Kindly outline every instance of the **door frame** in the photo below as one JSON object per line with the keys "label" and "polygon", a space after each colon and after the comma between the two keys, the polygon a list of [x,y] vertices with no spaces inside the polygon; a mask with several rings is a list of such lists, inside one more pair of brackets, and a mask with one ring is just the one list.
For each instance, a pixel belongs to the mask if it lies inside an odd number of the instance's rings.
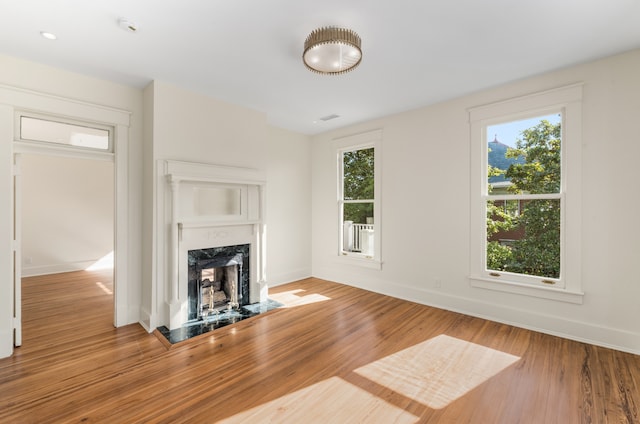
{"label": "door frame", "polygon": [[[15,140],[15,116],[17,112],[26,111],[55,116],[61,116],[80,121],[92,122],[110,126],[114,129],[113,144],[114,182],[114,326],[120,327],[138,319],[128,316],[131,309],[126,282],[129,268],[128,254],[129,212],[128,197],[128,161],[129,131],[131,112],[114,108],[8,86],[0,85],[0,138],[5,140],[7,148],[0,149],[0,160],[10,167],[11,180],[0,184],[8,186],[9,222],[0,225],[0,236],[6,233],[11,242],[10,253],[5,258],[5,249],[0,249],[0,264],[7,264],[5,273],[0,270],[0,286],[6,281],[9,287],[0,287],[1,293],[7,293],[7,303],[1,305],[0,311],[0,357],[11,355],[15,341],[21,342],[21,334],[15,335],[15,329],[22,326],[16,322],[21,318],[21,298],[15,298],[21,295],[21,291],[15,289],[16,280],[20,275],[21,262],[16,262],[16,252],[19,259],[20,253],[21,233],[15,230],[16,210],[14,175],[15,171],[14,158],[16,153],[29,153],[31,148],[38,150],[42,147],[27,146]],[[4,328],[2,323],[11,323],[11,329]]]}

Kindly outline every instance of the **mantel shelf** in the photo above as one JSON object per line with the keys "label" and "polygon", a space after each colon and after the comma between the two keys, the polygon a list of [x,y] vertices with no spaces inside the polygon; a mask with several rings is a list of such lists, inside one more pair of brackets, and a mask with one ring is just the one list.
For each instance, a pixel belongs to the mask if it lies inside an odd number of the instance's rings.
{"label": "mantel shelf", "polygon": [[215,227],[240,226],[245,225],[252,225],[261,224],[261,221],[257,220],[235,220],[231,221],[211,220],[195,220],[191,221],[186,221],[178,222],[177,224],[180,229],[198,228]]}
{"label": "mantel shelf", "polygon": [[230,184],[238,184],[264,186],[266,183],[266,176],[264,170],[248,168],[188,162],[167,160],[166,163],[166,174],[169,182],[184,182]]}

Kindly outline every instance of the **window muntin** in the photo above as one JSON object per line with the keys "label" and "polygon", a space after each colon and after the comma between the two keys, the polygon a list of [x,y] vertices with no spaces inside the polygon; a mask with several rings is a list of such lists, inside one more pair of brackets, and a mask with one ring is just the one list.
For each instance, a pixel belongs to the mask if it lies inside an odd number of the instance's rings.
{"label": "window muntin", "polygon": [[109,129],[78,124],[31,116],[21,115],[19,121],[19,139],[26,141],[34,141],[76,148],[104,151],[111,151],[111,132]]}

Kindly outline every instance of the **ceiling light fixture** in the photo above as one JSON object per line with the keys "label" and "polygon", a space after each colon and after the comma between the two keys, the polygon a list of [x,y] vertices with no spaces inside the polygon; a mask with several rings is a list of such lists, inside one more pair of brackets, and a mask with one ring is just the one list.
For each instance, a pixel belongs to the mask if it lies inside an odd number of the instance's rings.
{"label": "ceiling light fixture", "polygon": [[348,29],[335,27],[324,27],[315,30],[309,34],[304,44],[303,60],[306,67],[314,72],[322,74],[342,74],[350,71],[360,64],[362,58],[361,41],[360,37],[353,31]]}

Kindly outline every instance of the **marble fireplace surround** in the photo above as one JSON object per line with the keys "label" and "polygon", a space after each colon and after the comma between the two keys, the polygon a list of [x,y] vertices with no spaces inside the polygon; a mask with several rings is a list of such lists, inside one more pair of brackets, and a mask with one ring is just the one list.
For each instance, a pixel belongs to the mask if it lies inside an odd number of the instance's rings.
{"label": "marble fireplace surround", "polygon": [[171,189],[171,226],[169,246],[170,259],[170,269],[168,299],[170,316],[169,325],[170,330],[178,329],[188,322],[188,254],[190,250],[205,249],[249,244],[249,303],[254,304],[267,301],[267,285],[265,279],[265,235],[264,220],[266,183],[264,172],[256,169],[177,161],[166,161],[166,177]]}

